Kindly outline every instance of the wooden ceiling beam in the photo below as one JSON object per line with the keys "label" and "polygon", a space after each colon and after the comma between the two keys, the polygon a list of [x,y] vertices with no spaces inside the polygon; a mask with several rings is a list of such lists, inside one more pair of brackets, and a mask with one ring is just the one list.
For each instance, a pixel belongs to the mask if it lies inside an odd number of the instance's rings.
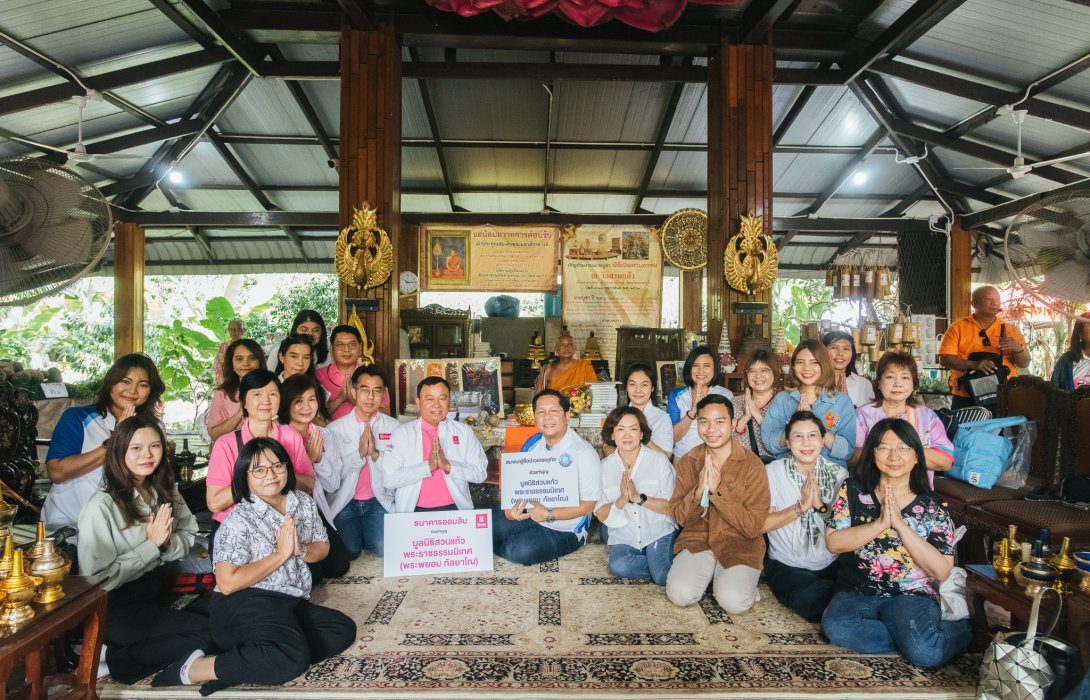
{"label": "wooden ceiling beam", "polygon": [[745,10],[743,14],[739,31],[741,43],[752,43],[762,40],[769,32],[775,23],[790,14],[798,5],[801,0],[753,0]]}
{"label": "wooden ceiling beam", "polygon": [[352,27],[358,30],[369,30],[375,28],[375,8],[373,3],[368,0],[337,0],[337,2]]}
{"label": "wooden ceiling beam", "polygon": [[266,51],[264,47],[253,44],[241,36],[230,26],[203,0],[179,0],[193,15],[197,17],[211,35],[222,45],[244,66],[255,76],[262,76],[261,64],[264,60]]}
{"label": "wooden ceiling beam", "polygon": [[805,213],[816,215],[819,211],[836,193],[857,168],[870,156],[881,142],[887,138],[887,134],[883,128],[879,127],[864,144],[858,152],[841,170],[831,182],[829,186],[815,199]]}

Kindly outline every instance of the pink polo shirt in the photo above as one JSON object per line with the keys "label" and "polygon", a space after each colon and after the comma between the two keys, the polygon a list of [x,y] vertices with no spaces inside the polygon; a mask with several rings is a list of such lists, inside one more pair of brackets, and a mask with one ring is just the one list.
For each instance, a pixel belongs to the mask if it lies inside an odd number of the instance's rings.
{"label": "pink polo shirt", "polygon": [[[212,447],[206,479],[206,487],[230,487],[239,450],[235,430],[218,438]],[[314,470],[301,437],[292,427],[273,423],[271,437],[281,444],[289,455],[296,474],[312,474]],[[241,425],[241,434],[243,445],[253,437],[248,424],[248,420],[244,420]],[[214,520],[222,522],[233,507],[233,503],[230,507],[213,515]]]}
{"label": "pink polo shirt", "polygon": [[240,408],[240,403],[232,400],[221,390],[217,390],[214,394],[211,400],[209,409],[206,415],[206,427],[210,429],[225,421],[238,412]]}
{"label": "pink polo shirt", "polygon": [[[430,476],[422,480],[417,507],[433,508],[450,505],[454,503],[445,479],[446,473],[441,469],[434,469]],[[427,461],[430,457],[433,441],[438,437],[438,426],[432,426],[426,420],[421,420],[423,461]]]}
{"label": "pink polo shirt", "polygon": [[[371,458],[365,457],[360,471],[354,498],[356,500],[368,500],[375,497],[371,482]],[[359,424],[367,423],[357,413],[352,412]],[[373,437],[376,444],[380,438],[378,435],[374,433]],[[358,453],[358,444],[356,448]]]}
{"label": "pink polo shirt", "polygon": [[[315,376],[328,393],[326,400],[339,394],[343,381],[343,374],[333,363],[315,369]],[[350,401],[344,401],[331,415],[331,420],[335,420],[348,414],[354,407]],[[390,406],[389,390],[385,389],[381,406],[385,408]],[[356,368],[362,365],[357,363]]]}

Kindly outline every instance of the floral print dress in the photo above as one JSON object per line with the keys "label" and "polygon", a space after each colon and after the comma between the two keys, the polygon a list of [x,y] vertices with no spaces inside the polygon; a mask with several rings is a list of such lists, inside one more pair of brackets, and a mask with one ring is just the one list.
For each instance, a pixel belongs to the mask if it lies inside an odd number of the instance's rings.
{"label": "floral print dress", "polygon": [[[838,578],[838,590],[861,595],[888,597],[896,595],[925,595],[936,598],[938,586],[925,571],[916,564],[907,548],[893,529],[886,529],[880,535],[857,550],[841,554]],[[919,494],[913,501],[902,508],[901,513],[907,523],[917,534],[944,555],[954,555],[954,526],[944,504],[933,493]],[[881,514],[881,503],[876,495],[864,492],[858,478],[849,478],[842,486],[833,505],[829,528],[841,530],[875,521]]]}

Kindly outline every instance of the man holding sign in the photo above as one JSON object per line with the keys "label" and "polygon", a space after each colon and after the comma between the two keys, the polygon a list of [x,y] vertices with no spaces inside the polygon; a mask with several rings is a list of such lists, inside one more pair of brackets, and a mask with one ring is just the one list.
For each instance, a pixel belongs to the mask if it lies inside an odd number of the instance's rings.
{"label": "man holding sign", "polygon": [[522,565],[533,565],[569,554],[577,550],[586,541],[592,510],[601,497],[601,464],[597,451],[568,427],[568,413],[570,406],[568,398],[555,390],[545,389],[533,398],[535,421],[538,432],[523,445],[522,453],[556,457],[559,468],[576,470],[578,506],[550,507],[535,499],[520,499],[505,510],[497,509],[494,515],[493,530],[494,553],[508,560]]}
{"label": "man holding sign", "polygon": [[394,494],[393,512],[401,513],[434,511],[471,510],[473,506],[468,484],[481,482],[487,477],[487,458],[472,428],[459,422],[447,420],[450,403],[450,387],[441,377],[426,377],[417,386],[417,403],[422,418],[398,427],[391,436],[389,449],[374,466],[381,472],[381,483]]}

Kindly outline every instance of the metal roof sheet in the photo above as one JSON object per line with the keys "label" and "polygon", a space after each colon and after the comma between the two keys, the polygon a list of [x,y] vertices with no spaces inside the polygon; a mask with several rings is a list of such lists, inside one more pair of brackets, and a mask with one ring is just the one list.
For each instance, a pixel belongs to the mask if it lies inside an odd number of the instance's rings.
{"label": "metal roof sheet", "polygon": [[595,83],[576,81],[562,81],[554,86],[555,96],[554,107],[556,111],[554,137],[560,141],[654,142],[672,88],[672,84],[611,82]]}
{"label": "metal roof sheet", "polygon": [[230,144],[228,148],[232,149],[245,169],[257,182],[284,185],[309,185],[320,184],[339,185],[338,173],[327,165],[328,160],[323,150],[317,146],[306,146]]}
{"label": "metal roof sheet", "polygon": [[904,55],[926,59],[936,64],[967,70],[1012,86],[1024,86],[1085,53],[1087,46],[1087,29],[1090,25],[1090,8],[1064,0],[968,0],[925,35],[910,46]]}
{"label": "metal roof sheet", "polygon": [[806,153],[800,154],[790,154],[774,153],[773,158],[773,191],[792,192],[821,192],[833,183],[852,159],[852,155]]}
{"label": "metal roof sheet", "polygon": [[401,168],[401,184],[403,188],[440,187],[444,186],[443,178],[438,157],[435,148],[403,148],[401,150],[402,157]]}
{"label": "metal roof sheet", "polygon": [[834,146],[860,146],[866,142],[877,126],[863,107],[847,88],[822,86],[816,89],[795,121],[784,135],[784,143]]}
{"label": "metal roof sheet", "polygon": [[548,205],[562,212],[630,214],[636,203],[636,197],[623,195],[611,195],[557,194],[549,194]]}
{"label": "metal roof sheet", "polygon": [[283,81],[275,80],[251,80],[235,101],[217,121],[218,126],[226,133],[297,135],[313,136],[313,132],[302,112]]}
{"label": "metal roof sheet", "polygon": [[658,214],[670,214],[684,208],[695,208],[707,211],[707,202],[706,198],[668,198],[650,197],[644,199],[641,207],[646,210]]}
{"label": "metal roof sheet", "polygon": [[559,150],[554,152],[550,164],[549,182],[558,188],[572,187],[635,188],[639,185],[650,158],[650,153],[642,151],[579,150]]}
{"label": "metal roof sheet", "polygon": [[934,90],[898,79],[884,77],[883,81],[893,94],[906,117],[911,120],[942,129],[950,127],[986,107],[984,104],[955,95]]}
{"label": "metal roof sheet", "polygon": [[471,211],[506,213],[517,213],[538,212],[544,208],[544,199],[541,193],[462,193],[456,195],[455,200],[457,204]]}
{"label": "metal roof sheet", "polygon": [[216,74],[219,66],[210,66],[149,81],[112,91],[119,97],[139,106],[156,117],[165,121],[172,121],[186,114],[194,100]]}
{"label": "metal roof sheet", "polygon": [[439,212],[450,212],[451,209],[448,198],[444,195],[429,195],[401,194],[401,210],[404,212],[420,212],[424,213]]}
{"label": "metal roof sheet", "polygon": [[707,85],[700,83],[687,83],[683,89],[675,115],[667,134],[667,142],[702,143],[707,143]]}
{"label": "metal roof sheet", "polygon": [[[179,165],[179,169],[188,182],[204,184],[239,184],[236,177],[211,143],[202,140],[193,147]],[[280,181],[274,184],[285,184]]]}
{"label": "metal roof sheet", "polygon": [[661,153],[652,177],[650,187],[657,190],[699,189],[704,190],[707,186],[707,153],[703,151],[665,151]]}
{"label": "metal roof sheet", "polygon": [[[544,185],[545,157],[544,149],[508,148],[450,148],[445,153],[451,184],[455,187],[488,187],[518,185],[540,187]],[[472,211],[487,211],[487,209],[468,207]]]}
{"label": "metal roof sheet", "polygon": [[436,115],[440,136],[447,139],[537,140],[545,139],[548,110],[548,95],[539,83],[516,80],[435,80],[429,82],[429,91],[437,106]]}

